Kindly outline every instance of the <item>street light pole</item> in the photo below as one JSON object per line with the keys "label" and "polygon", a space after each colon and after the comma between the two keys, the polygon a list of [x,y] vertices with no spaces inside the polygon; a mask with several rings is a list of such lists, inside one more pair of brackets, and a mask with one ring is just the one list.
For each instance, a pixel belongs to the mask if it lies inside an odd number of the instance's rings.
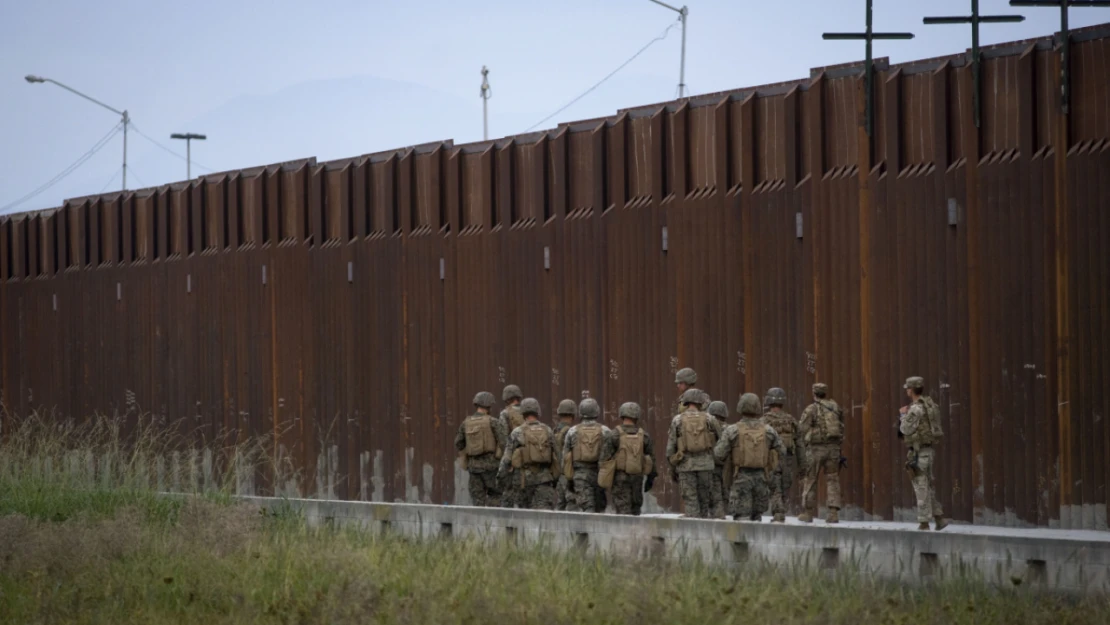
{"label": "street light pole", "polygon": [[129,116],[126,110],[121,111],[55,80],[35,75],[26,75],[25,80],[29,83],[33,84],[40,83],[52,83],[70,92],[94,103],[116,114],[121,116],[121,122],[123,125],[123,153],[122,176],[122,187],[125,192],[127,188],[126,182],[127,170],[127,136],[129,121]]}
{"label": "street light pole", "polygon": [[680,8],[675,7],[659,0],[649,0],[652,2],[678,13],[682,29],[682,35],[680,65],[679,94],[679,99],[685,96],[686,87],[684,77],[685,73],[686,53],[687,27],[688,8],[685,5]]}
{"label": "street light pole", "polygon": [[187,180],[191,180],[191,140],[206,140],[206,135],[191,133],[173,133],[170,138],[185,140],[187,145]]}
{"label": "street light pole", "polygon": [[481,88],[481,97],[483,100],[483,141],[488,140],[488,100],[492,95],[488,79],[488,75],[489,71],[487,67],[483,65],[481,72],[483,78]]}

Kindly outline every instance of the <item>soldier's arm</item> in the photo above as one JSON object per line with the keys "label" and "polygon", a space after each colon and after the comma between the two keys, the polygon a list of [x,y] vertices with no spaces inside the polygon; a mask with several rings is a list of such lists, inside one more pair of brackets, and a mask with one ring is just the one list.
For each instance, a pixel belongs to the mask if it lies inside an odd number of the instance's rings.
{"label": "soldier's arm", "polygon": [[606,432],[603,441],[599,458],[599,462],[606,462],[615,455],[619,442],[619,436],[614,432]]}
{"label": "soldier's arm", "polygon": [[805,408],[798,420],[798,435],[803,438],[810,428],[811,419],[813,411],[813,406],[812,405]]}
{"label": "soldier's arm", "polygon": [[567,454],[571,453],[573,445],[573,439],[576,434],[576,428],[572,426],[564,438],[563,448],[562,448],[561,453],[560,460]]}
{"label": "soldier's arm", "polygon": [[653,475],[657,474],[656,465],[657,460],[653,451],[654,445],[651,437],[645,430],[644,437],[644,454],[651,457],[651,468],[649,474]]}
{"label": "soldier's arm", "polygon": [[730,454],[732,445],[732,440],[735,436],[737,431],[734,427],[730,426],[723,431],[713,450],[715,458],[720,461],[724,461]]}
{"label": "soldier's arm", "polygon": [[900,430],[904,436],[912,436],[919,428],[922,417],[922,411],[919,405],[914,404],[901,419]]}
{"label": "soldier's arm", "polygon": [[503,449],[507,446],[507,432],[504,424],[497,420],[492,420],[491,423],[496,441],[498,446]]}
{"label": "soldier's arm", "polygon": [[466,448],[465,437],[465,423],[460,423],[454,442],[457,451],[462,451]]}
{"label": "soldier's arm", "polygon": [[769,446],[778,452],[781,457],[785,457],[786,453],[785,446],[782,439],[774,428],[768,425],[767,428],[767,437]]}
{"label": "soldier's arm", "polygon": [[677,453],[677,434],[679,419],[677,416],[672,421],[669,430],[669,434],[666,449],[666,456],[669,458],[673,456]]}
{"label": "soldier's arm", "polygon": [[508,438],[508,442],[505,447],[499,467],[498,473],[500,474],[508,471],[510,464],[511,466],[512,455],[517,446],[517,438],[511,435]]}
{"label": "soldier's arm", "polygon": [[719,439],[723,432],[724,427],[721,423],[719,419],[714,416],[710,415],[709,418],[710,427],[713,429],[715,436]]}

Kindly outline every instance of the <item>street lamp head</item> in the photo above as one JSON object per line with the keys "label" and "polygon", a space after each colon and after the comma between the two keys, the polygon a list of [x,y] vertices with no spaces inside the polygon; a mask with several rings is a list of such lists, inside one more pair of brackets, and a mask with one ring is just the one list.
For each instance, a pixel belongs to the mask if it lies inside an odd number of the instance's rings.
{"label": "street lamp head", "polygon": [[171,139],[194,140],[205,140],[207,135],[192,133],[173,133],[170,137]]}
{"label": "street lamp head", "polygon": [[26,75],[25,80],[29,83],[43,83],[47,80],[42,77],[34,75]]}

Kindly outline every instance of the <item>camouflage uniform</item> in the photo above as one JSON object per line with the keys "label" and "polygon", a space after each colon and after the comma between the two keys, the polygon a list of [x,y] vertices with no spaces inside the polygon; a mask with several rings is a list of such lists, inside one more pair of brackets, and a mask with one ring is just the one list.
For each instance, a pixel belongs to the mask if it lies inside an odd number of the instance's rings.
{"label": "camouflage uniform", "polygon": [[[804,469],[802,500],[804,511],[799,519],[808,522],[817,514],[817,482],[820,472],[824,472],[826,478],[828,519],[833,522],[838,521],[838,510],[842,507],[839,475],[842,439],[831,440],[826,437],[819,425],[818,420],[825,411],[836,413],[843,422],[841,410],[835,401],[823,397],[807,407],[803,412],[799,421],[799,431],[805,446],[806,463]],[[818,383],[813,386],[814,393],[827,393],[827,385]]]}
{"label": "camouflage uniform", "polygon": [[[691,368],[683,368],[676,372],[674,384],[682,383],[687,385],[687,390],[693,389],[701,392],[701,404],[702,408],[707,410],[712,401],[709,395],[703,389],[694,389],[697,382],[697,373]],[[671,410],[670,414],[675,415],[682,413],[685,409],[681,400],[685,390],[674,401],[671,406]]]}
{"label": "camouflage uniform", "polygon": [[[606,494],[598,484],[598,462],[574,462],[573,490],[579,511],[600,513],[606,510]],[[579,404],[580,423],[570,428],[565,437],[561,458],[572,453],[578,441],[578,429],[584,425],[600,425],[602,436],[602,448],[610,433],[609,427],[597,423],[597,419],[600,415],[600,408],[595,399],[587,398]]]}
{"label": "camouflage uniform", "polygon": [[[565,415],[577,416],[577,404],[572,400],[566,399],[561,401],[557,410],[557,420],[553,432],[555,436],[556,449],[559,454],[558,466],[563,467],[562,453],[566,435],[572,426],[562,422],[561,417]],[[556,510],[579,511],[577,502],[572,490],[568,493],[568,480],[560,470],[556,487],[557,499]]]}
{"label": "camouflage uniform", "polygon": [[[620,449],[620,434],[635,435],[638,431],[643,431],[643,454],[652,458],[651,471],[646,475],[629,475],[623,471],[615,470],[610,492],[615,513],[625,515],[641,515],[645,485],[644,478],[648,478],[646,489],[650,490],[656,476],[655,463],[652,440],[649,434],[637,425],[622,424],[607,437],[602,449],[601,462],[605,462],[613,458]],[[635,404],[627,403],[621,406],[621,418],[640,419],[640,407]],[[633,414],[636,416],[625,416]]]}
{"label": "camouflage uniform", "polygon": [[[515,469],[510,467],[504,477],[499,480],[502,494],[501,499],[501,507],[511,508],[522,507],[520,500],[520,481]],[[523,421],[523,417],[520,412],[519,405],[507,405],[501,412],[499,417],[505,432],[512,432],[515,428],[513,422]],[[507,402],[522,399],[522,393],[517,385],[507,385],[503,391],[503,401]]]}
{"label": "camouflage uniform", "polygon": [[712,448],[695,454],[686,453],[676,465],[673,460],[679,449],[680,429],[685,416],[695,414],[705,414],[713,440],[719,440],[721,429],[716,419],[700,411],[701,391],[690,389],[683,394],[681,401],[690,404],[683,413],[675,415],[670,425],[667,447],[667,457],[673,472],[677,472],[678,480],[686,516],[700,518],[712,518],[714,512],[723,506],[721,489],[714,487],[713,475],[715,467],[715,462]]}
{"label": "camouflage uniform", "polygon": [[[518,487],[520,507],[525,509],[542,510],[553,510],[556,502],[556,496],[551,464],[525,466],[513,474]],[[516,449],[524,445],[524,430],[528,427],[540,427],[546,430],[547,440],[551,456],[554,460],[558,456],[554,447],[554,436],[550,427],[536,420],[532,420],[517,428],[509,435],[508,442],[501,460],[498,475],[506,475],[511,466],[512,456]],[[531,402],[535,404],[535,415],[539,416],[538,403],[533,398]],[[521,403],[522,409],[526,409],[527,399]]]}
{"label": "camouflage uniform", "polygon": [[[468,490],[474,506],[485,507],[498,506],[500,499],[500,491],[497,484],[496,476],[500,460],[495,451],[477,456],[466,457],[466,467],[469,474]],[[503,450],[506,445],[506,433],[500,421],[491,417],[490,423],[496,442],[497,448]],[[461,454],[466,448],[465,426],[468,420],[464,420],[460,425],[455,438],[455,447]],[[478,412],[467,419],[479,418],[490,415]],[[481,406],[488,409],[492,404],[493,396],[488,393],[490,402],[488,406]]]}
{"label": "camouflage uniform", "polygon": [[[939,421],[939,407],[930,397],[922,395],[915,399],[907,411],[901,416],[899,429],[908,448],[907,457],[907,467],[911,474],[911,482],[915,494],[918,520],[920,529],[928,529],[928,523],[932,520],[936,520],[936,528],[940,530],[947,526],[941,505],[936,497],[934,479],[934,464],[935,454],[934,445],[941,433]],[[912,377],[906,380],[905,388],[924,388],[924,380],[919,377]]]}
{"label": "camouflage uniform", "polygon": [[[719,489],[722,494],[720,506],[713,510],[713,518],[724,518],[727,513],[726,509],[731,485],[731,474],[727,481],[724,476],[726,469],[731,471],[731,463],[728,459],[720,460],[715,459],[714,475],[713,476],[714,488]],[[720,401],[713,401],[708,403],[707,412],[718,421],[722,430],[727,426],[728,410],[727,405]],[[703,392],[703,396],[708,400],[708,396]]]}
{"label": "camouflage uniform", "polygon": [[[769,496],[767,480],[767,468],[741,468],[737,467],[733,478],[729,501],[729,511],[735,520],[749,519],[759,521],[763,511],[767,509]],[[760,423],[757,417],[760,410],[759,396],[749,393],[741,397],[737,409],[741,416],[740,424],[747,426]],[[722,460],[731,455],[739,434],[739,424],[732,424],[726,428],[714,449],[715,457]],[[781,455],[785,455],[785,448],[775,429],[764,424],[768,448]]]}
{"label": "camouflage uniform", "polygon": [[784,522],[787,511],[787,494],[794,482],[796,471],[799,465],[804,466],[806,458],[804,442],[798,434],[798,426],[793,416],[780,409],[785,400],[785,394],[782,389],[774,388],[769,390],[764,403],[768,408],[762,418],[763,422],[776,430],[783,442],[786,451],[785,455],[779,457],[771,474],[769,483],[771,512],[776,522]]}

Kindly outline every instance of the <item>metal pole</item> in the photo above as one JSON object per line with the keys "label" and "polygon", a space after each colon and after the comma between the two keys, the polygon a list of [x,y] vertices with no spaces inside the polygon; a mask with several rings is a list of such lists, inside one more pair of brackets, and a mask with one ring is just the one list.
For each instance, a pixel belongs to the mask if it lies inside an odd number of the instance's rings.
{"label": "metal pole", "polygon": [[191,138],[187,140],[187,180],[191,180]]}
{"label": "metal pole", "polygon": [[483,78],[482,82],[480,95],[483,100],[483,141],[488,140],[488,100],[491,95],[491,91],[488,81],[488,75],[489,71],[487,67],[483,65],[481,73]]}
{"label": "metal pole", "polygon": [[1061,108],[1063,115],[1068,115],[1069,103],[1069,73],[1068,69],[1069,59],[1069,49],[1070,37],[1068,21],[1068,0],[1061,0],[1060,4],[1061,16],[1061,29],[1062,43],[1061,66]]}
{"label": "metal pole", "polygon": [[680,11],[680,18],[682,29],[681,56],[680,67],[679,98],[685,97],[685,82],[684,77],[685,73],[686,53],[687,25],[688,8],[684,5]]}
{"label": "metal pole", "polygon": [[865,78],[865,95],[866,99],[865,108],[865,121],[867,133],[870,138],[872,134],[873,98],[872,96],[873,56],[872,50],[873,34],[873,5],[872,0],[867,0],[866,5],[866,25]]}
{"label": "metal pole", "polygon": [[127,142],[128,134],[129,116],[126,110],[123,113],[123,155],[122,178],[122,190],[127,191]]}
{"label": "metal pole", "polygon": [[981,80],[980,67],[979,30],[979,11],[978,0],[972,0],[972,13],[971,17],[972,25],[972,60],[973,82],[974,84],[973,95],[974,123],[977,129],[981,126],[980,117],[980,100],[981,96],[980,91]]}

